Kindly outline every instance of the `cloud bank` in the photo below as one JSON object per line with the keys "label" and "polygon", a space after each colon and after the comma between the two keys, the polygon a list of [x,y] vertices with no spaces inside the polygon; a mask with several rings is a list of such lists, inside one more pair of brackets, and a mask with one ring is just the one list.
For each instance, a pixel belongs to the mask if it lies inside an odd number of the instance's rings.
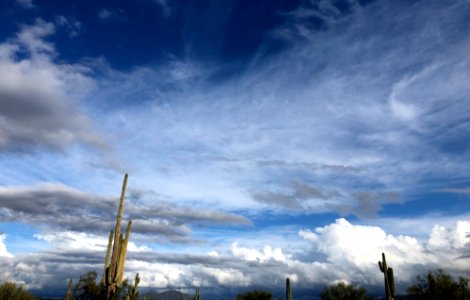
{"label": "cloud bank", "polygon": [[[228,292],[232,287],[247,288],[259,286],[275,290],[282,288],[286,277],[291,277],[297,289],[313,291],[320,287],[340,280],[377,288],[381,286],[383,279],[377,264],[382,252],[386,252],[388,264],[394,268],[396,284],[402,293],[415,276],[436,268],[441,268],[455,275],[466,275],[470,264],[468,256],[469,242],[467,234],[470,230],[470,221],[457,221],[450,226],[436,225],[430,229],[428,237],[423,241],[412,236],[390,234],[378,226],[369,226],[353,224],[345,219],[338,219],[333,223],[312,230],[304,229],[292,233],[284,239],[285,244],[295,240],[301,248],[294,248],[282,245],[270,245],[270,240],[265,240],[265,247],[259,248],[237,242],[227,245],[219,252],[211,251],[199,254],[193,253],[173,253],[153,250],[143,245],[130,244],[126,272],[126,276],[131,277],[138,271],[142,279],[141,285],[167,289],[172,288],[189,289],[199,286],[209,291],[213,287],[217,287]],[[66,282],[50,280],[54,278],[76,278],[84,272],[92,269],[101,271],[107,242],[106,237],[72,232],[65,232],[60,234],[36,236],[51,243],[52,249],[34,254],[24,254],[13,257],[1,257],[6,268],[2,278],[13,278],[35,288],[44,288],[65,289]]]}

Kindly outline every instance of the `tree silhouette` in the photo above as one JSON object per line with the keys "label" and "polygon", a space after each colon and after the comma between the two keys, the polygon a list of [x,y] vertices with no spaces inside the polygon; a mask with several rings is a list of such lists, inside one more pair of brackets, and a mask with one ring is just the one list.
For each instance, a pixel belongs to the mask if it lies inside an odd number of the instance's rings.
{"label": "tree silhouette", "polygon": [[0,300],[34,300],[35,298],[32,294],[25,290],[23,286],[15,283],[9,282],[5,282],[0,284]]}
{"label": "tree silhouette", "polygon": [[461,277],[460,276],[456,282],[453,277],[445,273],[440,269],[430,272],[424,276],[418,275],[416,279],[417,283],[409,287],[407,291],[411,299],[418,300],[424,299],[435,300],[441,299],[450,300],[461,300],[470,299],[470,292],[468,288],[469,279]]}
{"label": "tree silhouette", "polygon": [[327,286],[320,294],[321,299],[326,300],[366,300],[372,299],[374,298],[368,295],[366,289],[362,287],[357,286],[353,284],[347,284],[343,282],[336,283],[338,284]]}

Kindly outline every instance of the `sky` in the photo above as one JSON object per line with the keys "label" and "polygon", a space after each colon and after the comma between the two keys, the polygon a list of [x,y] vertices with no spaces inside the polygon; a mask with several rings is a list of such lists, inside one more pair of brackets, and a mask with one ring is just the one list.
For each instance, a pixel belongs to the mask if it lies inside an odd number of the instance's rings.
{"label": "sky", "polygon": [[376,263],[385,251],[399,291],[403,293],[417,275],[439,268],[456,276],[470,276],[470,167],[470,0],[333,0],[185,1],[167,0],[73,1],[7,0],[0,3],[0,278],[25,284],[31,290],[65,292],[69,278],[76,280],[90,269],[102,273],[109,230],[114,226],[123,176],[129,174],[123,219],[133,221],[125,275],[131,279],[139,271],[142,287],[188,291],[201,286],[201,295],[225,295],[261,287],[282,295],[286,277],[290,277],[295,297],[316,296],[322,287],[341,281],[362,285],[373,291],[382,291],[383,276]]}

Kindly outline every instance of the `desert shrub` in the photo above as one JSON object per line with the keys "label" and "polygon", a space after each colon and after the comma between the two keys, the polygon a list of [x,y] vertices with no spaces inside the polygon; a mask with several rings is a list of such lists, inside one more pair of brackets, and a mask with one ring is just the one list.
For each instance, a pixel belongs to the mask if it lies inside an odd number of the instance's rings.
{"label": "desert shrub", "polygon": [[[89,271],[81,276],[75,287],[72,299],[81,300],[99,300],[106,299],[106,289],[101,282],[97,281],[97,273],[94,271]],[[126,299],[126,293],[131,287],[126,278],[122,283],[120,287],[117,289],[115,299]]]}
{"label": "desert shrub", "polygon": [[94,300],[105,299],[106,295],[105,291],[101,285],[97,281],[97,273],[94,271],[89,271],[81,276],[75,287],[74,294],[74,299],[81,300]]}
{"label": "desert shrub", "polygon": [[33,295],[27,291],[25,290],[23,286],[12,282],[5,282],[0,284],[0,300],[33,300],[35,299]]}
{"label": "desert shrub", "polygon": [[367,300],[374,298],[368,295],[366,289],[353,284],[347,284],[343,282],[338,282],[340,283],[326,287],[320,294],[321,299],[326,300]]}
{"label": "desert shrub", "polygon": [[407,291],[411,299],[417,300],[426,299],[430,300],[435,299],[458,300],[463,300],[470,299],[470,292],[468,288],[469,279],[461,277],[459,277],[457,281],[451,276],[439,269],[431,272],[423,276],[419,275],[416,279],[416,283],[408,288]]}

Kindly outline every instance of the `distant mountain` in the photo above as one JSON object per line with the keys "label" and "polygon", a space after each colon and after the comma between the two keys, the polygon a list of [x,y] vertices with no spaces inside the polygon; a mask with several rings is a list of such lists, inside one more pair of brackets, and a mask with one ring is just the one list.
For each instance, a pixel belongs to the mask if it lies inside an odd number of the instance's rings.
{"label": "distant mountain", "polygon": [[140,298],[147,297],[148,297],[152,300],[192,300],[192,296],[178,291],[172,290],[159,293],[153,290],[141,294]]}

